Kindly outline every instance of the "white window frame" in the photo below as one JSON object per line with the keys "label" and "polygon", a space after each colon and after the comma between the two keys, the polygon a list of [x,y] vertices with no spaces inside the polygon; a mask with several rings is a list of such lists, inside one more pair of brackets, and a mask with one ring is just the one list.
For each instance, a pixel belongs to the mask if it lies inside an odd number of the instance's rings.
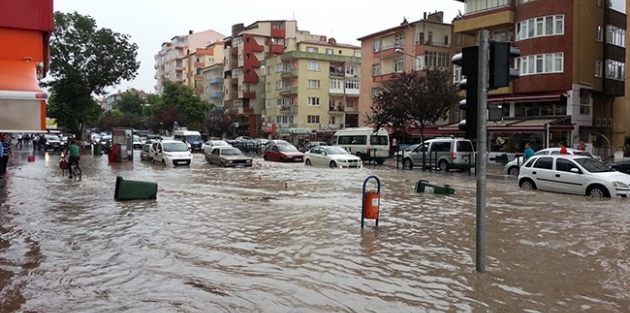
{"label": "white window frame", "polygon": [[595,77],[599,77],[599,78],[603,77],[603,62],[600,60],[596,60],[595,63]]}
{"label": "white window frame", "polygon": [[550,15],[530,19],[515,23],[517,24],[517,30],[516,41],[539,37],[552,36],[564,35],[564,30],[565,26],[564,19],[564,15]]}
{"label": "white window frame", "polygon": [[307,100],[307,105],[310,106],[320,106],[320,98],[318,97],[308,97]]}
{"label": "white window frame", "polygon": [[318,47],[308,46],[306,48],[306,52],[311,53],[318,53],[319,50]]}
{"label": "white window frame", "polygon": [[320,80],[313,80],[309,79],[308,82],[308,88],[311,89],[320,89]]}
{"label": "white window frame", "polygon": [[321,71],[321,67],[319,62],[313,61],[309,61],[307,64],[307,70],[310,71]]}
{"label": "white window frame", "polygon": [[320,116],[318,115],[307,115],[307,123],[310,124],[320,124]]}
{"label": "white window frame", "polygon": [[551,53],[549,54],[544,54],[524,56],[516,60],[517,67],[521,76],[534,75],[540,74],[563,73],[564,71],[564,53]]}
{"label": "white window frame", "polygon": [[394,61],[393,71],[396,72],[403,72],[405,68],[405,62],[404,58],[399,59]]}
{"label": "white window frame", "polygon": [[381,69],[380,64],[373,64],[372,67],[372,76],[376,76],[381,75]]}

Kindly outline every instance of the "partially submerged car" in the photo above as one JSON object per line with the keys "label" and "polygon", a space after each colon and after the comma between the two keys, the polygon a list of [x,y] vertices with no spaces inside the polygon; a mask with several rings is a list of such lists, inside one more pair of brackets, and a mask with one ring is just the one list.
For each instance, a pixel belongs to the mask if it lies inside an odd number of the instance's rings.
{"label": "partially submerged car", "polygon": [[230,146],[226,147],[222,146],[220,147],[216,147],[209,153],[211,154],[206,154],[206,159],[210,164],[214,164],[218,165],[222,167],[253,167],[253,160],[251,157],[243,155],[243,153],[238,149]]}

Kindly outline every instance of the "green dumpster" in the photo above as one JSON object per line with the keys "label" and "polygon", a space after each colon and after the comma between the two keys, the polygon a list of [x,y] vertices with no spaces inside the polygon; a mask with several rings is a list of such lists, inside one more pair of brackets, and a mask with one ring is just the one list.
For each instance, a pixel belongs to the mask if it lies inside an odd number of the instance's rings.
{"label": "green dumpster", "polygon": [[125,180],[119,175],[116,180],[115,193],[115,201],[138,200],[152,200],[157,198],[157,183],[140,181]]}
{"label": "green dumpster", "polygon": [[446,194],[450,195],[455,193],[455,190],[448,185],[441,185],[433,184],[429,182],[424,180],[421,180],[417,182],[416,187],[416,191],[417,193],[440,194]]}
{"label": "green dumpster", "polygon": [[99,155],[99,156],[103,154],[102,151],[102,145],[99,143],[98,143],[94,145],[94,156]]}

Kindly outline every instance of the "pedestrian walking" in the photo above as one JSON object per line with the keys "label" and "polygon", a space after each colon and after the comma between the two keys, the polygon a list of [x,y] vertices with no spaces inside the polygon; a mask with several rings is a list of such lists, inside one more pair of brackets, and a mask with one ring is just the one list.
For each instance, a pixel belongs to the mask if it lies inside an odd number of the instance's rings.
{"label": "pedestrian walking", "polygon": [[560,149],[560,153],[561,155],[565,154],[563,155],[568,155],[568,152],[566,147],[564,141],[560,141],[562,142],[559,142]]}
{"label": "pedestrian walking", "polygon": [[527,144],[526,142],[524,154],[525,160],[529,159],[530,157],[534,156],[535,153],[531,146],[531,143],[528,142]]}

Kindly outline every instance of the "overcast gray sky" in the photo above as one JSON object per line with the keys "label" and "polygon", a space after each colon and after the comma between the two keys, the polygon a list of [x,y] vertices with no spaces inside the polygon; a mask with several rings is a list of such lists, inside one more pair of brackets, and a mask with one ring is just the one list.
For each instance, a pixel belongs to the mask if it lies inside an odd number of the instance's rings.
{"label": "overcast gray sky", "polygon": [[170,40],[173,36],[186,34],[190,30],[199,31],[212,29],[228,36],[233,24],[242,23],[247,25],[259,20],[282,19],[294,19],[298,21],[298,28],[316,34],[335,38],[337,42],[360,45],[356,38],[401,24],[404,16],[410,21],[420,20],[424,12],[445,11],[445,22],[450,22],[457,14],[459,10],[464,11],[463,3],[453,0],[396,0],[391,2],[368,0],[317,0],[313,1],[277,0],[268,1],[252,0],[229,1],[221,0],[54,0],[55,11],[69,12],[76,11],[81,14],[91,16],[97,21],[98,27],[110,28],[114,31],[130,35],[132,40],[139,46],[138,57],[142,63],[136,80],[123,83],[111,90],[124,90],[132,87],[154,93],[154,56],[159,50],[162,42]]}

